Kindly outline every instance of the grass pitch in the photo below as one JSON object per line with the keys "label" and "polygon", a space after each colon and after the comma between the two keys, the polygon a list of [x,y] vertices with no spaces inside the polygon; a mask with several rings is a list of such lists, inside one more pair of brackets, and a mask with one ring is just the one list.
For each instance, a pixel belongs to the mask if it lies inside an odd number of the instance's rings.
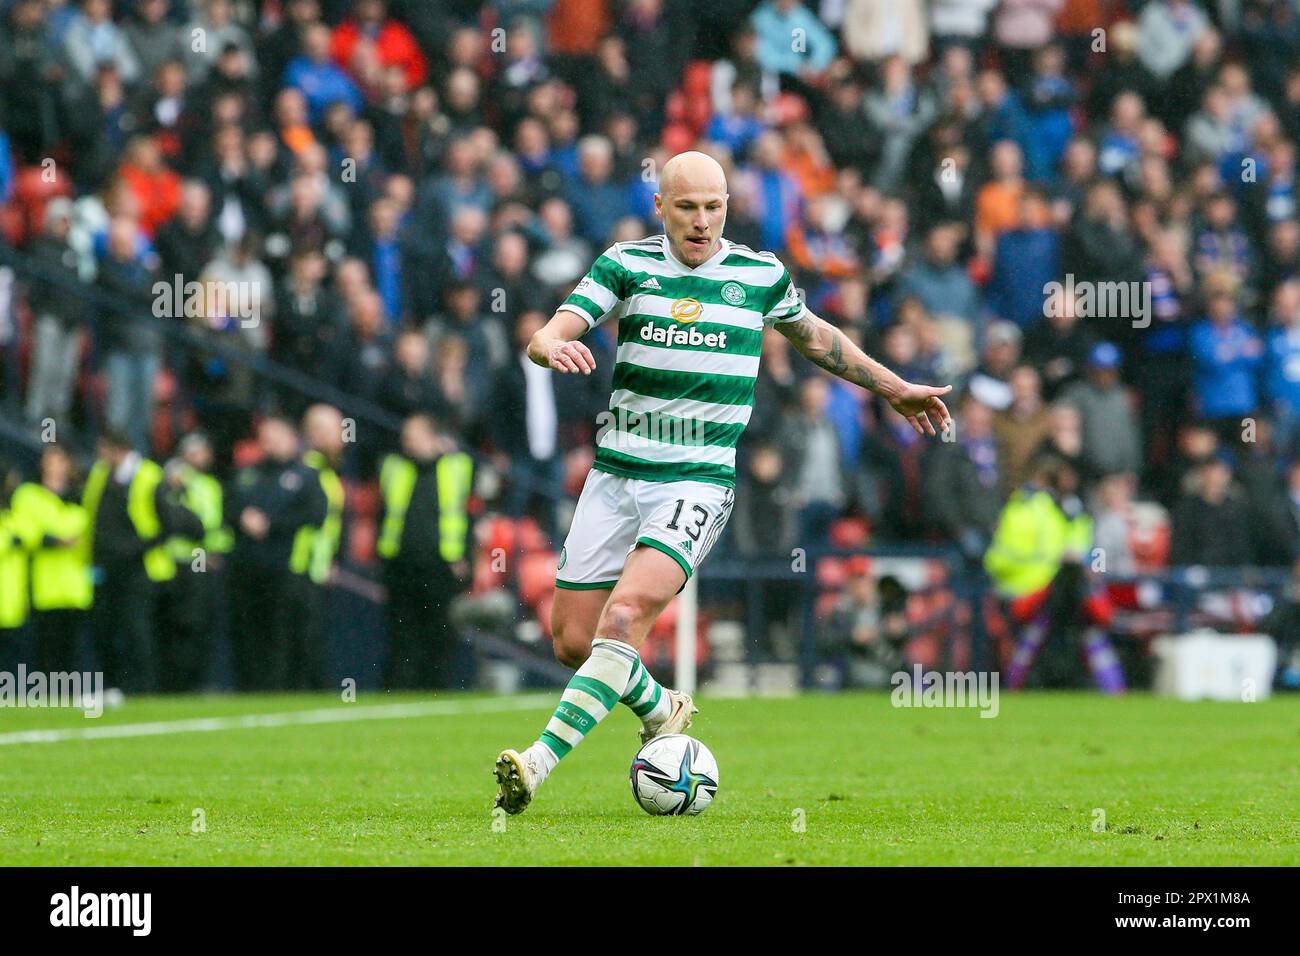
{"label": "grass pitch", "polygon": [[[532,741],[551,712],[555,696],[363,695],[351,705],[328,695],[137,699],[95,721],[75,711],[0,710],[0,863],[34,865],[664,864],[737,865],[864,864],[1295,865],[1300,859],[1300,697],[1246,704],[1185,703],[1136,694],[1112,701],[1092,694],[1004,694],[996,719],[981,719],[976,710],[894,709],[885,693],[764,700],[704,699],[693,733],[711,748],[721,765],[720,793],[711,808],[697,818],[650,818],[632,800],[626,773],[637,746],[635,718],[622,707],[564,761],[525,815],[493,819],[491,766],[499,749]],[[176,732],[164,723],[153,735],[13,743],[15,733],[61,728],[103,734],[126,725],[217,718],[216,730]],[[274,715],[280,726],[231,727],[250,715]],[[366,708],[414,704],[395,715]]]}

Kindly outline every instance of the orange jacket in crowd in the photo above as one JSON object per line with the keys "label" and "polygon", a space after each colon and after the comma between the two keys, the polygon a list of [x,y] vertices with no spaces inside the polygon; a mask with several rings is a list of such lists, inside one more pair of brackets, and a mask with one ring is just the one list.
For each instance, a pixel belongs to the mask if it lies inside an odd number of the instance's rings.
{"label": "orange jacket in crowd", "polygon": [[165,167],[151,172],[139,166],[125,162],[118,170],[118,175],[125,182],[139,204],[141,229],[151,238],[158,228],[175,214],[180,204],[181,176]]}
{"label": "orange jacket in crowd", "polygon": [[[379,63],[385,68],[395,65],[400,66],[405,74],[408,91],[421,85],[427,77],[427,65],[424,55],[413,35],[407,28],[396,20],[389,19],[384,21],[374,42]],[[353,19],[349,18],[334,29],[332,36],[332,54],[336,62],[341,68],[351,71],[353,53],[357,44],[362,38],[360,27]]]}

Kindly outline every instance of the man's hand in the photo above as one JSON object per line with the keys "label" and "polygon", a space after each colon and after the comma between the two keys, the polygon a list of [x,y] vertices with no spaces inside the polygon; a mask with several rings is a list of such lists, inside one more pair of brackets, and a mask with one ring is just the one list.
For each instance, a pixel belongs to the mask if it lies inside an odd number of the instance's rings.
{"label": "man's hand", "polygon": [[550,345],[544,353],[549,367],[563,373],[577,373],[590,374],[595,368],[595,361],[590,351],[583,343],[576,341],[556,342]]}
{"label": "man's hand", "polygon": [[589,374],[597,368],[594,358],[588,348],[576,339],[587,331],[587,323],[575,313],[567,310],[558,310],[549,322],[534,334],[528,345],[527,354],[532,363],[563,373],[578,373]]}
{"label": "man's hand", "polygon": [[933,436],[937,434],[934,423],[938,421],[940,428],[945,428],[951,421],[950,413],[939,397],[952,391],[952,386],[934,387],[903,382],[901,391],[896,394],[890,395],[888,399],[891,406],[910,423],[919,434]]}
{"label": "man's hand", "polygon": [[937,387],[913,384],[902,379],[895,373],[868,356],[839,329],[805,309],[797,320],[776,324],[775,328],[790,341],[794,348],[817,365],[844,380],[862,387],[882,397],[921,434],[933,436],[937,434],[932,418],[945,427],[952,417],[939,397],[951,391],[951,386]]}

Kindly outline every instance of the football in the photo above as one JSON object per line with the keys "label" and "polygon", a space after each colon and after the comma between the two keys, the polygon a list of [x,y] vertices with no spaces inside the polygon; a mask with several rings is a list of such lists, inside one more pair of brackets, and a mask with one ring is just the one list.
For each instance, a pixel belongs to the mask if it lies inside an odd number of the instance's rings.
{"label": "football", "polygon": [[640,806],[650,815],[696,815],[704,811],[717,793],[719,774],[717,762],[707,746],[685,734],[670,734],[652,739],[642,747],[633,760],[630,773],[633,795]]}

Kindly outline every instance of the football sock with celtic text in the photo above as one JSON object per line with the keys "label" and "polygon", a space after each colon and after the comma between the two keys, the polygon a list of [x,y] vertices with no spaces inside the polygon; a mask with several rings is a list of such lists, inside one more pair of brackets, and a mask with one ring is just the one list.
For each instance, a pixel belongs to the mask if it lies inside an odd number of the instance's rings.
{"label": "football sock with celtic text", "polygon": [[668,696],[643,665],[635,648],[625,642],[597,637],[592,643],[591,654],[570,680],[554,713],[538,741],[528,748],[545,777],[620,701],[629,706],[648,729],[656,729],[667,718],[671,707]]}

